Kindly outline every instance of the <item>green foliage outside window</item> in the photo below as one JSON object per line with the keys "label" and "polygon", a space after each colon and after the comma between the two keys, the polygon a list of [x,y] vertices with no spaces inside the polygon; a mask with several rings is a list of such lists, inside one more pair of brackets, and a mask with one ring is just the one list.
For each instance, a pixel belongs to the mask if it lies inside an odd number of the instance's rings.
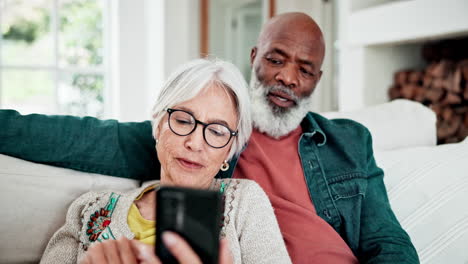
{"label": "green foliage outside window", "polygon": [[[34,5],[29,0],[4,0],[4,11],[2,15],[2,36],[3,40],[2,51],[3,64],[20,65],[55,65],[53,33],[51,0],[34,1]],[[59,0],[58,19],[58,65],[60,69],[64,67],[86,68],[101,67],[103,62],[103,12],[101,0]],[[59,70],[59,103],[61,111],[69,114],[102,116],[103,112],[103,94],[104,84],[103,75],[99,73],[64,72]],[[2,85],[10,93],[3,98],[19,101],[25,100],[25,96],[33,96],[20,91],[25,86],[19,84],[17,77],[13,79],[4,79]],[[41,83],[31,83],[32,86],[41,86]],[[41,91],[41,89],[30,88],[31,91]],[[25,75],[29,74],[25,70]]]}

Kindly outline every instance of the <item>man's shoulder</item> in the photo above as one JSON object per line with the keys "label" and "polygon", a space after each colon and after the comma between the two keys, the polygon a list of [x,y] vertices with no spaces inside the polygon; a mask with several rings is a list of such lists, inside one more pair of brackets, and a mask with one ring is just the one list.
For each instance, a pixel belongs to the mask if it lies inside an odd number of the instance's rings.
{"label": "man's shoulder", "polygon": [[310,120],[313,119],[321,130],[324,132],[327,137],[333,136],[342,137],[349,137],[364,138],[371,135],[370,134],[369,130],[362,124],[356,121],[349,119],[343,118],[329,119],[320,114],[313,112],[309,112],[306,118]]}

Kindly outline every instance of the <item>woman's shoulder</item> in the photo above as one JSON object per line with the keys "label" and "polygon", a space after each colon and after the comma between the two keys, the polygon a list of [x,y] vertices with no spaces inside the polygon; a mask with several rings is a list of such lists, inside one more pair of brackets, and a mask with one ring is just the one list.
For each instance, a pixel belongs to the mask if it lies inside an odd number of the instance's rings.
{"label": "woman's shoulder", "polygon": [[91,200],[92,201],[97,201],[108,198],[110,199],[113,197],[127,197],[132,198],[133,196],[137,196],[145,189],[152,185],[157,185],[160,181],[149,181],[151,182],[146,182],[140,187],[121,190],[113,190],[109,189],[93,190],[89,191],[83,194],[74,201],[74,203],[87,203]]}
{"label": "woman's shoulder", "polygon": [[219,179],[217,183],[219,190],[223,195],[226,205],[230,205],[227,207],[243,207],[247,206],[248,207],[252,206],[252,203],[270,204],[270,202],[267,195],[264,191],[259,184],[254,181],[246,179]]}
{"label": "woman's shoulder", "polygon": [[251,188],[259,187],[259,186],[255,181],[247,179],[241,179],[229,178],[226,178],[222,179],[216,179],[217,183],[217,185],[223,184],[227,186],[235,187],[236,189],[240,188],[244,189],[247,188]]}
{"label": "woman's shoulder", "polygon": [[121,236],[131,237],[131,232],[126,225],[128,210],[134,199],[141,193],[145,186],[141,187],[127,190],[96,190],[85,193],[73,202],[68,211],[67,218],[76,226],[78,234],[78,238],[83,247],[86,248],[96,241],[100,241],[104,239],[115,239]]}
{"label": "woman's shoulder", "polygon": [[130,191],[97,190],[93,190],[85,193],[73,201],[69,208],[67,213],[67,217],[74,218],[79,218],[82,222],[86,219],[91,218],[95,215],[97,219],[101,214],[104,215],[109,214],[109,212],[113,212],[117,205],[119,204],[129,196]]}
{"label": "woman's shoulder", "polygon": [[244,195],[248,193],[256,194],[260,193],[262,196],[264,193],[263,189],[259,186],[259,184],[252,180],[246,179],[234,179],[230,178],[228,179],[217,179],[216,189],[219,188],[220,192],[223,193],[227,191],[235,192],[240,193]]}
{"label": "woman's shoulder", "polygon": [[130,194],[135,191],[135,189],[129,190],[107,190],[103,189],[105,190],[92,190],[85,193],[79,196],[78,198],[74,200],[73,204],[77,205],[78,204],[89,204],[90,202],[94,202],[92,203],[99,201],[104,200],[107,198],[111,199],[110,198],[114,196],[120,196],[118,197],[126,196]]}

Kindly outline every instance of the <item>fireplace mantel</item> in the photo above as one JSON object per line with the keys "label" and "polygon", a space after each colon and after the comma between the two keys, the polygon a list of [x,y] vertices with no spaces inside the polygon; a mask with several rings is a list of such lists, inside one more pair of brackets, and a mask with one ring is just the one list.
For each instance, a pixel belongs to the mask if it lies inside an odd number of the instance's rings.
{"label": "fireplace mantel", "polygon": [[337,8],[338,26],[338,39],[335,47],[338,54],[338,69],[339,109],[347,111],[381,103],[388,102],[387,92],[392,82],[394,72],[406,68],[421,68],[425,63],[421,57],[420,49],[423,43],[427,41],[468,35],[468,1],[464,0],[347,0],[340,1]]}

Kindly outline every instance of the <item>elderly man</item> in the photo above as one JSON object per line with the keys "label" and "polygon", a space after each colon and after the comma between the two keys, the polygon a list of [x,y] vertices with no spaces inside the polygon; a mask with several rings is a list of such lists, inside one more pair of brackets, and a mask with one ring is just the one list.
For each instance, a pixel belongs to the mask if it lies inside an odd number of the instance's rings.
{"label": "elderly man", "polygon": [[[247,147],[238,159],[231,162],[231,170],[219,173],[219,177],[232,177],[253,179],[263,187],[271,201],[290,255],[294,263],[418,263],[417,254],[407,234],[401,227],[390,208],[383,180],[383,171],[377,167],[373,156],[371,135],[365,127],[350,120],[330,120],[310,111],[310,97],[322,75],[321,69],[325,48],[322,32],[313,19],[303,13],[288,13],[274,17],[265,25],[251,54],[252,74],[250,90],[253,108],[254,131]],[[3,111],[0,115],[0,121],[8,128],[0,133],[0,152],[34,161],[86,171],[145,180],[159,174],[159,166],[154,149],[150,123],[119,123],[109,120],[103,121],[92,118],[79,119],[74,117],[20,116],[15,111]]]}

